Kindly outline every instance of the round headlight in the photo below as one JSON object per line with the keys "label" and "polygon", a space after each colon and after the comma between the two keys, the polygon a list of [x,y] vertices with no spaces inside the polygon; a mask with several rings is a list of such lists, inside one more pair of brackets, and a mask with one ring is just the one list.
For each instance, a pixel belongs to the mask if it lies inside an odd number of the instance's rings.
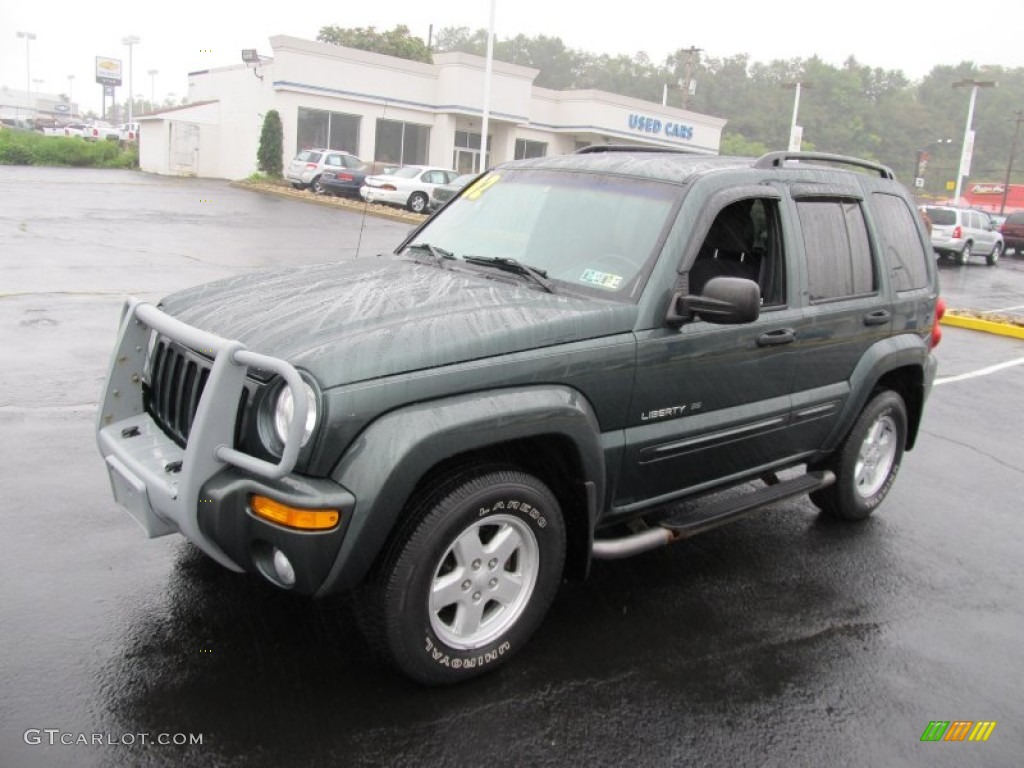
{"label": "round headlight", "polygon": [[[276,434],[279,440],[284,443],[294,416],[294,402],[291,387],[284,386],[278,396],[274,413],[274,426]],[[318,415],[316,394],[310,384],[304,381],[303,386],[307,398],[308,406],[305,427],[301,443],[302,447],[306,445],[313,432],[316,425]]]}

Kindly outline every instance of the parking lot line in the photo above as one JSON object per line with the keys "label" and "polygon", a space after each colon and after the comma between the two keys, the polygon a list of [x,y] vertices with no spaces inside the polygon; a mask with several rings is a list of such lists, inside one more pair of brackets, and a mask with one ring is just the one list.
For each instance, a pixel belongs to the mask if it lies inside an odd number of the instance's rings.
{"label": "parking lot line", "polygon": [[1013,360],[1004,362],[975,371],[948,377],[937,377],[934,383],[936,385],[956,382],[992,374],[1004,369],[1024,364],[1024,357]]}

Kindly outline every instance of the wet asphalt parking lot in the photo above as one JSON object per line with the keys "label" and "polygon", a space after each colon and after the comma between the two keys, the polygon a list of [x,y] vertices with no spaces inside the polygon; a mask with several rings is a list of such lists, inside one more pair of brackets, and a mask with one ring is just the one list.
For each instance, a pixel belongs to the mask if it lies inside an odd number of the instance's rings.
{"label": "wet asphalt parking lot", "polygon": [[[860,526],[825,522],[806,498],[779,503],[725,528],[626,561],[597,562],[587,583],[564,585],[541,629],[511,664],[470,684],[446,690],[422,689],[377,664],[354,629],[346,599],[317,602],[280,593],[257,577],[226,572],[175,536],[150,541],[114,503],[93,436],[93,419],[124,296],[153,300],[176,289],[263,266],[371,257],[396,245],[410,225],[233,188],[223,182],[158,178],[132,172],[0,167],[0,484],[3,494],[0,609],[0,766],[652,765],[803,766],[1019,766],[1024,745],[1024,341],[948,327],[938,351],[940,367],[917,448],[906,456],[898,483],[877,515]],[[992,310],[1024,304],[1024,260],[1010,255],[995,266],[940,267],[950,304]],[[988,742],[921,743],[921,735],[931,720],[997,721]]]}

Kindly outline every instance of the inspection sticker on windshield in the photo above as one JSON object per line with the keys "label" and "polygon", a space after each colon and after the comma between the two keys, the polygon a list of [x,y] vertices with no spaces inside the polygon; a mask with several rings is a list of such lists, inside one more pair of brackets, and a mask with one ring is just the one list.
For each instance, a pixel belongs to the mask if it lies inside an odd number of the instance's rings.
{"label": "inspection sticker on windshield", "polygon": [[580,279],[580,282],[609,290],[616,290],[621,286],[623,278],[622,276],[590,269],[585,269]]}

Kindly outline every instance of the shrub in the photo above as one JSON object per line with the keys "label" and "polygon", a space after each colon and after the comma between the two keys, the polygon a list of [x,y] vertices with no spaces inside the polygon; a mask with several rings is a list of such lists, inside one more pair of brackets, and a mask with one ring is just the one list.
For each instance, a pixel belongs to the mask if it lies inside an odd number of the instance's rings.
{"label": "shrub", "polygon": [[259,170],[273,177],[281,177],[283,169],[283,127],[279,113],[275,110],[270,110],[266,115],[263,123],[257,155],[258,166]]}
{"label": "shrub", "polygon": [[0,135],[0,164],[17,165],[32,164],[36,165],[109,168],[128,168],[137,167],[138,160],[137,147],[133,146],[123,148],[115,141],[86,141],[77,137],[45,136],[37,133],[2,131]]}

